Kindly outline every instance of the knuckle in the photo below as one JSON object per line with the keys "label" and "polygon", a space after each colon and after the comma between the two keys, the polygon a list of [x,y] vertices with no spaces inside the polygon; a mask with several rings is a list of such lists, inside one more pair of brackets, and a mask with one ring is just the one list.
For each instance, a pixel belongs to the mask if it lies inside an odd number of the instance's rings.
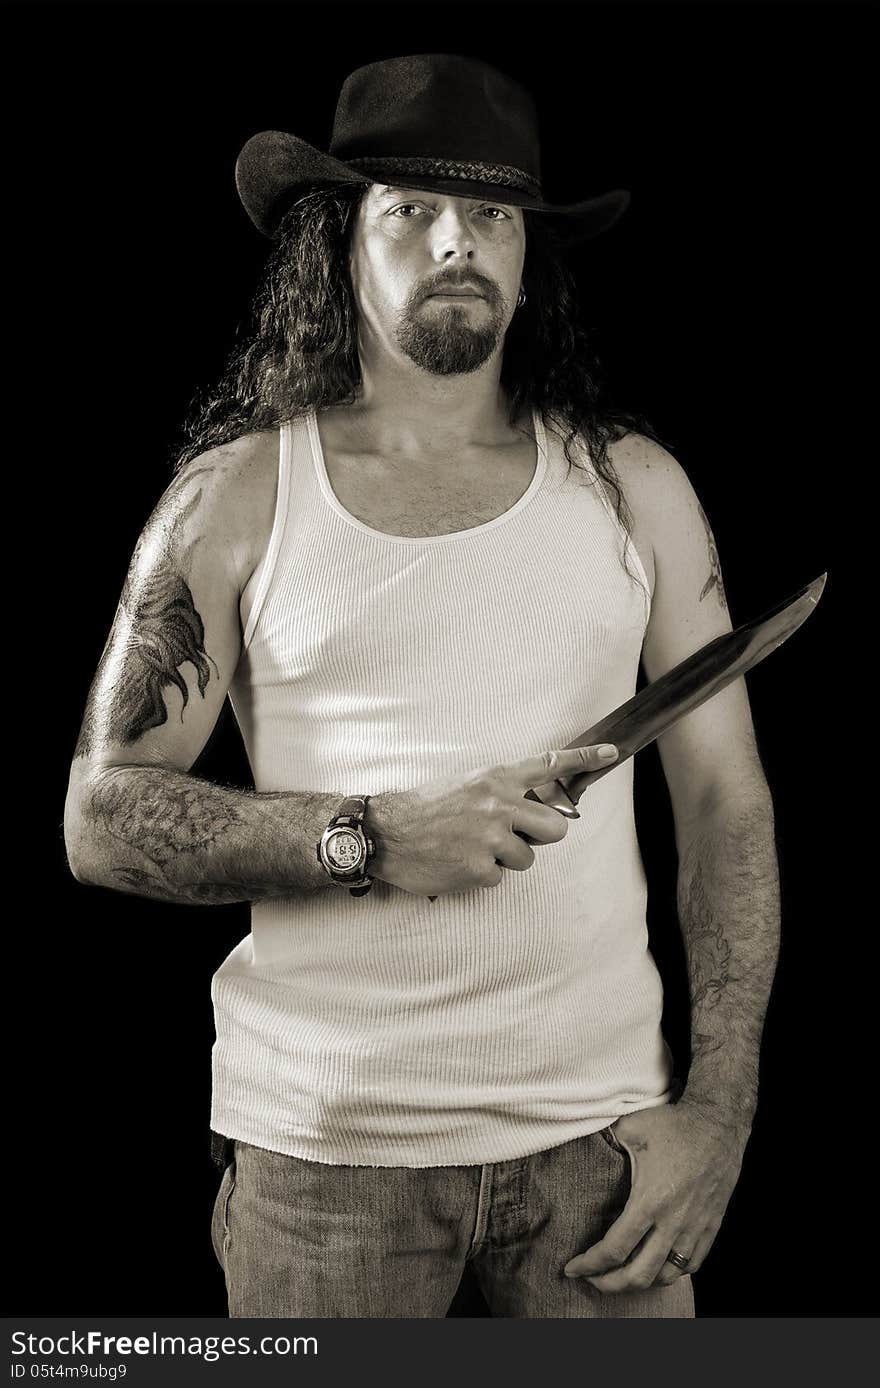
{"label": "knuckle", "polygon": [[499,771],[497,767],[490,766],[481,769],[471,775],[467,783],[473,793],[479,796],[491,795],[496,792],[499,776]]}
{"label": "knuckle", "polygon": [[639,1290],[646,1290],[654,1284],[656,1275],[648,1271],[638,1271],[631,1274],[629,1280],[629,1285]]}
{"label": "knuckle", "polygon": [[540,755],[540,759],[543,764],[545,769],[548,773],[553,771],[557,764],[557,758],[554,750],[545,750]]}

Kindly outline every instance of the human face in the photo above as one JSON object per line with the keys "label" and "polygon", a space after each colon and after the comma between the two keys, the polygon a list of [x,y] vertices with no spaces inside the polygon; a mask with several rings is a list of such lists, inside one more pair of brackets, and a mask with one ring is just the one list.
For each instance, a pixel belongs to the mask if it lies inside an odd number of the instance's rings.
{"label": "human face", "polygon": [[360,205],[352,238],[350,265],[354,294],[365,332],[395,352],[402,352],[422,369],[438,375],[466,374],[482,366],[499,347],[514,312],[521,281],[525,244],[522,210],[503,203],[375,184],[370,187]]}

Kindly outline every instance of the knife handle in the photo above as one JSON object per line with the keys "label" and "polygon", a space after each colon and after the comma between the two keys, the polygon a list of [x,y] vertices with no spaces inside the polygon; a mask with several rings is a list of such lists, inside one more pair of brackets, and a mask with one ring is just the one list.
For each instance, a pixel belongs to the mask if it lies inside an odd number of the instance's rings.
{"label": "knife handle", "polygon": [[[565,817],[571,819],[581,818],[574,803],[567,793],[564,785],[561,781],[555,780],[535,789],[530,789],[523,797],[555,809]],[[543,842],[522,831],[515,831],[525,842],[531,845]]]}
{"label": "knife handle", "polygon": [[546,805],[556,810],[567,818],[574,819],[581,817],[574,802],[568,794],[563,783],[557,780],[553,780],[526,792],[524,797]]}

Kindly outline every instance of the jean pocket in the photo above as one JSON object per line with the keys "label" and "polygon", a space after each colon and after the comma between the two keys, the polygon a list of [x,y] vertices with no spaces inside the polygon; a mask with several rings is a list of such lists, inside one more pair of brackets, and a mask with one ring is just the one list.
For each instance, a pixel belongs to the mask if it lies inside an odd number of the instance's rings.
{"label": "jean pocket", "polygon": [[614,1124],[600,1130],[600,1134],[610,1148],[616,1153],[629,1161],[629,1154],[627,1150],[618,1139],[614,1131]]}
{"label": "jean pocket", "polygon": [[211,1232],[214,1251],[221,1268],[225,1271],[225,1263],[229,1242],[229,1206],[236,1182],[236,1164],[234,1158],[224,1171],[214,1204],[212,1216]]}

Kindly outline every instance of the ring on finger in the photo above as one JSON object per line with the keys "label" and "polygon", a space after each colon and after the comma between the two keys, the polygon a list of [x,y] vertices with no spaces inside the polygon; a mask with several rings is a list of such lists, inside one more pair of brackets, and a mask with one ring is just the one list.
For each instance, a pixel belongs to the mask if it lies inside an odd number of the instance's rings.
{"label": "ring on finger", "polygon": [[666,1257],[666,1261],[671,1263],[677,1268],[682,1271],[686,1271],[690,1263],[690,1258],[672,1249]]}

